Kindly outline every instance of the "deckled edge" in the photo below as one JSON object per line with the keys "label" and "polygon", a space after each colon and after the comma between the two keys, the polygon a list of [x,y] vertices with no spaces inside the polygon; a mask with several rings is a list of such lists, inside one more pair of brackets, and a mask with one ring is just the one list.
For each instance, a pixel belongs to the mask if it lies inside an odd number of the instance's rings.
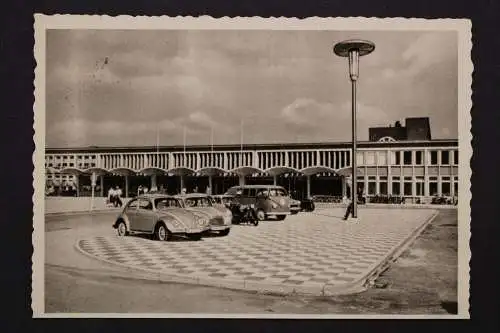
{"label": "deckled edge", "polygon": [[[331,30],[337,29],[346,31],[363,30],[377,31],[384,30],[392,31],[411,30],[409,24],[419,25],[420,32],[438,29],[456,31],[458,36],[458,98],[459,152],[460,156],[459,171],[458,240],[458,317],[469,318],[470,274],[471,253],[470,249],[471,229],[471,166],[473,137],[471,132],[472,90],[472,76],[474,68],[471,57],[472,45],[472,25],[470,20],[465,18],[453,19],[394,18],[360,17],[318,17],[298,18],[276,17],[227,17],[216,18],[209,16],[177,16],[173,17],[163,16],[134,16],[120,15],[116,16],[102,15],[45,15],[36,13],[34,28],[35,41],[34,45],[35,69],[34,94],[34,136],[35,150],[33,156],[34,171],[33,176],[33,226],[32,243],[33,247],[32,264],[32,309],[34,318],[44,315],[44,195],[43,190],[44,172],[43,167],[45,140],[45,29],[109,29],[111,24],[114,29],[185,29],[189,28],[194,29],[236,29],[235,25],[241,25],[239,29],[310,30],[326,29]],[[146,23],[149,27],[137,27]],[[170,27],[166,27],[167,20]],[[360,29],[360,20],[363,24]]]}
{"label": "deckled edge", "polygon": [[472,175],[471,165],[473,154],[472,115],[472,79],[474,70],[474,66],[472,60],[472,49],[473,45],[472,36],[472,24],[470,20],[466,20],[461,28],[459,32],[458,45],[458,73],[457,77],[458,81],[458,106],[459,110],[458,119],[459,149],[459,188],[458,227],[458,283],[457,287],[458,309],[458,314],[461,318],[470,319],[470,272],[471,256],[470,243],[472,235],[471,231]]}
{"label": "deckled edge", "polygon": [[45,142],[45,44],[46,37],[44,21],[38,15],[34,15],[34,45],[33,54],[35,62],[33,121],[33,137],[35,148],[32,159],[34,168],[33,173],[33,221],[32,244],[33,249],[32,258],[31,308],[33,317],[38,317],[45,312],[44,305],[45,301],[44,284],[45,280],[44,273],[45,252],[44,239],[44,170],[43,170]]}

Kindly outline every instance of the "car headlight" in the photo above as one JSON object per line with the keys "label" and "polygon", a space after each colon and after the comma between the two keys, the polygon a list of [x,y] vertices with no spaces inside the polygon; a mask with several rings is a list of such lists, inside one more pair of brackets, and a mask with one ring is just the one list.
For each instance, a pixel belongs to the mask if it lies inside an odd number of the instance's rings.
{"label": "car headlight", "polygon": [[204,226],[208,224],[208,220],[205,218],[199,218],[197,221],[197,225],[200,226]]}

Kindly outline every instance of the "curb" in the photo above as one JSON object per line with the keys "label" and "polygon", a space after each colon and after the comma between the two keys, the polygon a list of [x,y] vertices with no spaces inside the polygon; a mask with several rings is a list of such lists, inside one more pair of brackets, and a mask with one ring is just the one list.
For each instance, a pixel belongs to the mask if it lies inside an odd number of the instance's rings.
{"label": "curb", "polygon": [[383,272],[409,247],[428,225],[429,225],[440,212],[435,211],[427,220],[418,227],[406,238],[398,244],[393,247],[381,261],[374,264],[364,276],[352,282],[347,282],[340,285],[318,284],[314,286],[294,286],[275,283],[265,283],[244,278],[236,280],[223,279],[204,276],[190,276],[177,274],[140,267],[132,267],[128,265],[108,260],[91,254],[83,250],[80,246],[82,239],[78,239],[74,245],[77,251],[86,256],[112,265],[121,267],[141,279],[163,282],[169,282],[214,287],[235,290],[242,290],[268,294],[287,295],[296,295],[333,296],[359,293],[365,291],[376,278]]}
{"label": "curb", "polygon": [[362,287],[365,291],[379,276],[381,274],[389,268],[391,264],[395,262],[402,254],[405,250],[409,248],[418,237],[427,227],[440,213],[436,210],[422,225],[417,228],[404,240],[392,248],[387,256],[378,264],[373,266],[372,270],[362,279],[358,282],[362,282]]}
{"label": "curb", "polygon": [[94,214],[107,213],[116,212],[116,213],[120,212],[120,209],[110,208],[106,209],[102,209],[89,211],[90,210],[81,211],[77,211],[57,212],[52,212],[46,213],[43,215],[48,216],[69,216],[89,214]]}

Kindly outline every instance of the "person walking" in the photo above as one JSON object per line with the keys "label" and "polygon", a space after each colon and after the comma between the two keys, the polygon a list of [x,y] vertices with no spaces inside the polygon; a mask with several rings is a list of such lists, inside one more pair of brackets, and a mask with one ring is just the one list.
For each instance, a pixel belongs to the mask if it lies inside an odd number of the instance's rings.
{"label": "person walking", "polygon": [[[347,204],[347,209],[343,218],[343,220],[347,220],[350,214],[352,217],[354,207],[354,203],[352,200],[352,183],[351,176],[347,176],[349,177],[346,177],[346,185],[349,187],[351,194],[349,197],[345,197],[345,200]],[[357,197],[355,196],[354,196],[355,198]]]}
{"label": "person walking", "polygon": [[345,215],[344,214],[343,220],[347,220],[349,216],[353,214],[353,206],[354,206],[351,198],[346,198],[347,205],[347,209]]}

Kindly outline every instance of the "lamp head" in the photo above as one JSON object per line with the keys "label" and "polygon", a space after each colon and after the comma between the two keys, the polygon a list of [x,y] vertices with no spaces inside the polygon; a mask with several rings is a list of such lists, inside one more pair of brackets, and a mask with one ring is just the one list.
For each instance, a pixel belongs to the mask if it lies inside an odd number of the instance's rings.
{"label": "lamp head", "polygon": [[375,49],[375,45],[373,42],[362,40],[347,40],[335,44],[334,49],[334,53],[339,56],[349,58],[349,71],[350,77],[352,81],[356,81],[359,76],[359,57],[366,55],[370,53]]}

